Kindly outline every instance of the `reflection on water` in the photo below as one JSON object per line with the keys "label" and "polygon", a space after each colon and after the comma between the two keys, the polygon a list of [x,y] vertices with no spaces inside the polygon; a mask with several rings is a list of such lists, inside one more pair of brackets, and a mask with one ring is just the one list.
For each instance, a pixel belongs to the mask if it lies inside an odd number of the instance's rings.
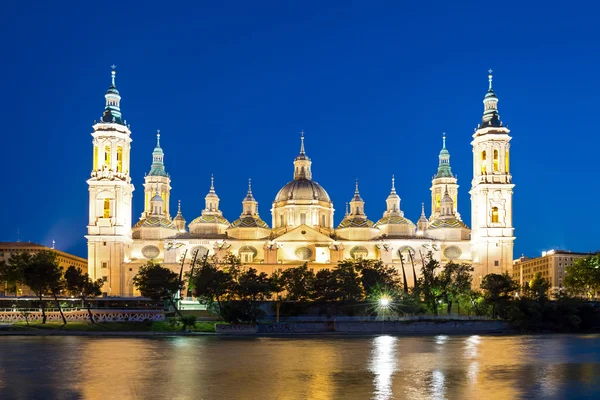
{"label": "reflection on water", "polygon": [[256,338],[183,337],[163,338],[28,337],[0,337],[0,399],[283,399],[495,399],[534,398],[539,399],[594,398],[600,389],[600,336],[539,336],[497,337],[475,336],[396,337],[387,335],[378,337]]}

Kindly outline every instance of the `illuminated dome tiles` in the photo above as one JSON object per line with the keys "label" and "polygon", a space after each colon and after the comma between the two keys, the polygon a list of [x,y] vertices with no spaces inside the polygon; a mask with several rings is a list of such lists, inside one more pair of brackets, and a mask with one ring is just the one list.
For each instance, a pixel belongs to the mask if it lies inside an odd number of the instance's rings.
{"label": "illuminated dome tiles", "polygon": [[287,184],[280,190],[275,199],[275,202],[281,202],[291,200],[313,200],[327,202],[331,202],[329,195],[323,187],[316,182],[306,179],[293,180]]}
{"label": "illuminated dome tiles", "polygon": [[230,225],[234,228],[240,227],[243,228],[262,228],[269,229],[268,224],[261,219],[257,217],[248,216],[236,220]]}
{"label": "illuminated dome tiles", "polygon": [[453,218],[449,219],[437,219],[430,223],[428,229],[454,228],[467,228],[467,226],[461,221],[457,219]]}
{"label": "illuminated dome tiles", "polygon": [[158,227],[172,229],[177,229],[172,221],[165,217],[159,217],[151,216],[153,217],[144,218],[139,221],[135,224],[133,228],[149,227],[154,228]]}
{"label": "illuminated dome tiles", "polygon": [[347,228],[353,228],[351,227],[362,228],[366,227],[370,228],[374,226],[375,224],[370,220],[363,218],[349,218],[347,217],[339,224],[338,229]]}
{"label": "illuminated dome tiles", "polygon": [[192,221],[190,224],[204,223],[211,224],[219,224],[228,225],[229,227],[230,223],[225,218],[219,215],[201,215]]}
{"label": "illuminated dome tiles", "polygon": [[392,216],[388,217],[385,217],[380,219],[375,225],[375,227],[378,227],[382,225],[389,224],[399,224],[410,225],[413,227],[415,226],[413,222],[408,219],[404,217],[398,216]]}

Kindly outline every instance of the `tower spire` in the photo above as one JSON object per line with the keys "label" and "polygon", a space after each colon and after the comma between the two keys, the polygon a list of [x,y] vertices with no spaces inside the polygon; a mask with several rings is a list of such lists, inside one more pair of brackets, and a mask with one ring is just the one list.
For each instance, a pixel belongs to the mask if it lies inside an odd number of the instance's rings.
{"label": "tower spire", "polygon": [[164,153],[160,145],[160,130],[157,130],[157,135],[156,133],[157,141],[156,145],[152,154],[153,161],[152,162],[151,169],[148,175],[151,176],[161,176],[166,177],[167,175],[164,164]]}
{"label": "tower spire", "polygon": [[301,144],[300,153],[301,155],[305,155],[304,140],[304,132],[302,129],[301,134]]}
{"label": "tower spire", "polygon": [[452,178],[454,177],[451,170],[450,163],[450,154],[446,147],[446,134],[447,133],[443,132],[442,137],[443,145],[438,157],[439,158],[438,169],[437,173],[433,178],[443,178],[447,177]]}
{"label": "tower spire", "polygon": [[107,91],[105,95],[106,103],[104,112],[101,121],[104,123],[115,123],[125,125],[122,119],[120,108],[120,102],[121,98],[115,84],[116,70],[115,71],[116,66],[112,64],[111,79],[111,85]]}
{"label": "tower spire", "polygon": [[310,180],[312,179],[311,166],[311,162],[310,158],[306,155],[305,151],[304,140],[304,130],[301,133],[301,144],[300,151],[299,155],[295,158],[294,163],[294,180],[298,180],[305,179]]}
{"label": "tower spire", "polygon": [[395,177],[393,173],[392,178],[392,183],[391,190],[391,194],[396,194],[395,185]]}
{"label": "tower spire", "polygon": [[215,192],[214,183],[214,174],[211,174],[211,181],[210,192],[214,193]]}
{"label": "tower spire", "polygon": [[492,87],[493,74],[492,76],[493,69],[488,69],[488,78],[489,86],[488,91],[485,96],[483,101],[484,105],[484,113],[482,119],[482,123],[480,128],[491,127],[498,127],[502,126],[499,115],[498,110],[498,99]]}

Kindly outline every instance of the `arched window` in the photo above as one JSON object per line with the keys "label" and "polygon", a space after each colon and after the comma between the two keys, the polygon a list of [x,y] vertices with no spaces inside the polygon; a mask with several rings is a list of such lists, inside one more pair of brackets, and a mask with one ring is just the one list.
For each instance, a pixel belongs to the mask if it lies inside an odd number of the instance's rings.
{"label": "arched window", "polygon": [[481,173],[486,173],[486,159],[487,159],[486,155],[486,151],[485,150],[481,152],[480,159]]}
{"label": "arched window", "polygon": [[93,162],[93,170],[97,170],[98,168],[98,146],[95,145],[94,147]]}
{"label": "arched window", "polygon": [[282,213],[280,216],[280,227],[283,227],[285,225],[284,222],[284,216]]}
{"label": "arched window", "polygon": [[435,196],[435,209],[436,211],[440,210],[440,193],[436,193]]}
{"label": "arched window", "polygon": [[118,172],[122,172],[123,160],[123,150],[121,146],[118,146],[117,149],[117,170]]}
{"label": "arched window", "polygon": [[110,218],[110,200],[109,198],[105,198],[104,200],[103,213],[103,218]]}
{"label": "arched window", "polygon": [[321,218],[321,225],[322,227],[326,227],[326,219],[325,215],[322,215]]}
{"label": "arched window", "polygon": [[498,150],[494,150],[493,153],[493,169],[495,172],[499,171],[499,154]]}
{"label": "arched window", "polygon": [[108,167],[110,167],[111,157],[111,147],[109,146],[105,146],[105,154],[104,165]]}
{"label": "arched window", "polygon": [[509,173],[509,153],[508,148],[505,153],[505,172],[508,173]]}
{"label": "arched window", "polygon": [[498,211],[498,207],[493,207],[492,210],[492,223],[498,223],[499,221]]}

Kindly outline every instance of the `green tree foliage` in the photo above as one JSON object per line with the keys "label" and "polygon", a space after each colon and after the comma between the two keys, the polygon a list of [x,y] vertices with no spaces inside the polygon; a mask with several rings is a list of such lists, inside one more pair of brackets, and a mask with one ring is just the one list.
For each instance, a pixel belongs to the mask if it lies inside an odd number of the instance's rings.
{"label": "green tree foliage", "polygon": [[313,272],[309,270],[306,263],[304,265],[283,270],[278,276],[278,283],[285,292],[284,295],[284,300],[295,301],[305,301],[313,298],[314,294],[314,284],[315,276]]}
{"label": "green tree foliage", "polygon": [[32,254],[25,252],[12,254],[7,262],[0,263],[0,283],[5,284],[8,292],[13,292],[18,297],[18,286],[23,284],[25,267],[31,262]]}
{"label": "green tree foliage", "polygon": [[346,260],[339,263],[337,267],[334,270],[334,274],[339,289],[338,289],[340,296],[340,300],[350,302],[356,302],[361,301],[364,297],[363,288],[361,282],[361,276],[356,267],[357,261]]}
{"label": "green tree foliage", "polygon": [[150,298],[153,300],[159,300],[168,301],[175,310],[179,317],[183,317],[176,304],[175,299],[179,292],[183,289],[178,274],[151,261],[150,260],[147,264],[141,267],[133,279],[134,286],[139,290],[142,296]]}
{"label": "green tree foliage", "polygon": [[215,264],[211,263],[208,259],[204,259],[192,278],[193,284],[193,294],[202,301],[210,305],[216,302],[221,310],[223,301],[228,299],[232,292],[234,281],[230,272],[226,270],[218,268]]}
{"label": "green tree foliage", "polygon": [[566,275],[563,282],[569,291],[570,292],[575,295],[584,294],[590,298],[593,298],[600,289],[600,254],[595,254],[584,258],[578,259],[570,266],[566,268]]}
{"label": "green tree foliage", "polygon": [[56,253],[52,251],[41,251],[30,257],[26,263],[27,256],[25,257],[22,265],[23,269],[23,283],[26,285],[39,297],[42,314],[42,323],[45,324],[47,319],[43,298],[44,295],[51,294],[54,298],[64,324],[68,323],[67,322],[57,297],[63,287],[62,270],[58,262]]}
{"label": "green tree foliage", "polygon": [[69,266],[64,274],[65,286],[68,293],[72,296],[80,298],[83,302],[88,312],[89,319],[93,323],[95,323],[91,310],[91,307],[88,299],[94,297],[101,295],[102,291],[103,282],[101,279],[94,281],[90,278],[88,274],[83,272],[74,266]]}
{"label": "green tree foliage", "polygon": [[447,305],[447,314],[451,313],[453,303],[457,302],[460,306],[459,300],[460,296],[469,292],[471,287],[473,267],[467,264],[457,264],[453,262],[449,262],[443,267],[441,272],[438,277],[439,292],[444,301]]}
{"label": "green tree foliage", "polygon": [[443,294],[441,290],[440,280],[438,276],[438,270],[440,266],[439,262],[434,258],[432,252],[429,252],[426,257],[426,261],[423,266],[422,271],[422,277],[419,278],[417,282],[417,293],[422,296],[425,305],[436,317],[438,314],[438,308]]}
{"label": "green tree foliage", "polygon": [[548,300],[548,294],[551,284],[544,278],[542,276],[540,272],[537,272],[529,283],[529,284],[522,288],[524,296],[532,299],[538,302],[542,303]]}
{"label": "green tree foliage", "polygon": [[492,317],[495,318],[497,314],[497,311],[501,311],[506,319],[506,309],[514,293],[519,289],[519,285],[512,279],[508,273],[502,274],[489,274],[484,277],[480,286],[484,293],[484,297],[488,303],[492,305]]}
{"label": "green tree foliage", "polygon": [[361,259],[354,261],[346,261],[343,263],[353,263],[356,271],[360,273],[360,282],[367,297],[374,291],[388,290],[395,291],[400,286],[402,279],[398,271],[393,266],[387,266],[380,260]]}

